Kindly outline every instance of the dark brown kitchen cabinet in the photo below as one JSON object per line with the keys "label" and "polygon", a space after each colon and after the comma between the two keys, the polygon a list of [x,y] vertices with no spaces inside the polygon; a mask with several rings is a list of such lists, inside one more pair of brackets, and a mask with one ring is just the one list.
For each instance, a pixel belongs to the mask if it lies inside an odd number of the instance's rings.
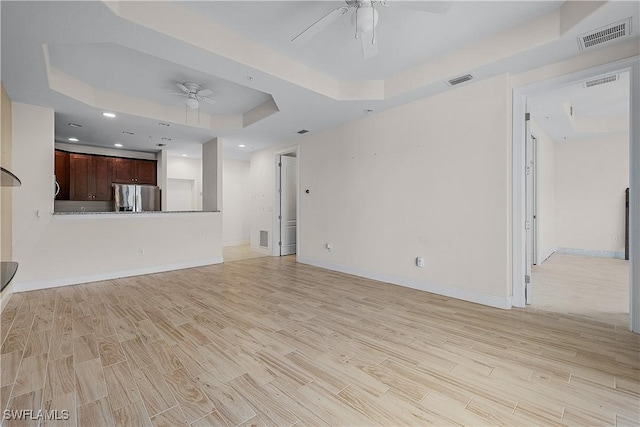
{"label": "dark brown kitchen cabinet", "polygon": [[70,154],[67,152],[55,150],[55,171],[56,181],[58,185],[58,191],[55,200],[69,200],[70,159]]}
{"label": "dark brown kitchen cabinet", "polygon": [[113,181],[118,183],[156,185],[157,180],[156,173],[156,161],[136,159],[114,158],[113,161]]}
{"label": "dark brown kitchen cabinet", "polygon": [[109,201],[112,197],[112,192],[111,188],[112,180],[112,159],[108,157],[71,153],[69,163],[70,167],[69,200]]}

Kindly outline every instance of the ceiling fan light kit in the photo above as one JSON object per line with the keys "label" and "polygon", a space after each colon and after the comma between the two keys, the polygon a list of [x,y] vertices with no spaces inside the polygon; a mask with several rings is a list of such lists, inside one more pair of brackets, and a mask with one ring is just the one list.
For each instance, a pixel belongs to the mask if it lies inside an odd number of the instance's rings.
{"label": "ceiling fan light kit", "polygon": [[384,6],[396,6],[411,9],[415,9],[431,13],[442,14],[447,13],[451,6],[452,2],[435,1],[429,2],[414,2],[419,3],[421,7],[417,8],[409,2],[396,2],[392,0],[345,0],[346,6],[342,6],[335,9],[326,14],[292,39],[291,42],[297,45],[301,45],[328,27],[340,17],[352,10],[356,10],[352,17],[352,21],[355,27],[355,38],[361,40],[363,56],[365,58],[370,58],[378,54],[378,49],[376,45],[376,28],[378,24],[378,11],[375,5],[380,4]]}
{"label": "ceiling fan light kit", "polygon": [[176,83],[176,86],[183,92],[179,93],[175,93],[175,95],[184,96],[188,97],[185,101],[185,106],[191,109],[199,109],[200,105],[200,102],[206,102],[211,104],[215,104],[215,100],[208,97],[214,93],[210,89],[204,88],[198,83],[190,82],[184,83]]}

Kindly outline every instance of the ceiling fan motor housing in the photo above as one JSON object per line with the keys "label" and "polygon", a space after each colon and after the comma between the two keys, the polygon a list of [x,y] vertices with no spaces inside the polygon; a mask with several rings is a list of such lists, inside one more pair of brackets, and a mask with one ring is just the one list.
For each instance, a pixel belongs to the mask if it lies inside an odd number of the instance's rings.
{"label": "ceiling fan motor housing", "polygon": [[371,31],[377,26],[378,22],[378,12],[370,1],[364,1],[358,3],[355,16],[356,24],[356,28],[358,33],[366,33]]}

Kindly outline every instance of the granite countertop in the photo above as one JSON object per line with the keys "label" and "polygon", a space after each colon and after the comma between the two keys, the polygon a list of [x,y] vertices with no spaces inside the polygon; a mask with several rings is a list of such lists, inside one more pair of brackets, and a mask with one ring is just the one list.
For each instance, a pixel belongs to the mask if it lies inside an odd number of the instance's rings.
{"label": "granite countertop", "polygon": [[126,215],[149,214],[162,214],[185,213],[210,213],[221,212],[217,210],[215,211],[154,211],[132,212],[125,212],[127,211],[119,212],[114,211],[104,212],[91,212],[87,211],[65,212],[54,212],[53,215],[102,215],[109,214]]}

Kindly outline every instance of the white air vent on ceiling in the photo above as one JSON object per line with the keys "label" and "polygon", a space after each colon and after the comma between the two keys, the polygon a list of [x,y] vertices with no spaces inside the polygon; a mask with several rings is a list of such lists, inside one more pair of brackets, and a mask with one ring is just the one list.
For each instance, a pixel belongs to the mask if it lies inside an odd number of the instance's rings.
{"label": "white air vent on ceiling", "polygon": [[578,42],[581,50],[588,49],[603,44],[625,37],[628,37],[631,33],[631,18],[628,18],[587,33],[578,36]]}
{"label": "white air vent on ceiling", "polygon": [[589,88],[595,86],[607,83],[614,82],[618,80],[618,76],[619,75],[615,74],[614,75],[610,75],[598,78],[585,82],[584,85],[585,88]]}
{"label": "white air vent on ceiling", "polygon": [[469,74],[461,76],[460,76],[447,81],[448,86],[452,86],[463,83],[472,79],[473,79],[473,76]]}

